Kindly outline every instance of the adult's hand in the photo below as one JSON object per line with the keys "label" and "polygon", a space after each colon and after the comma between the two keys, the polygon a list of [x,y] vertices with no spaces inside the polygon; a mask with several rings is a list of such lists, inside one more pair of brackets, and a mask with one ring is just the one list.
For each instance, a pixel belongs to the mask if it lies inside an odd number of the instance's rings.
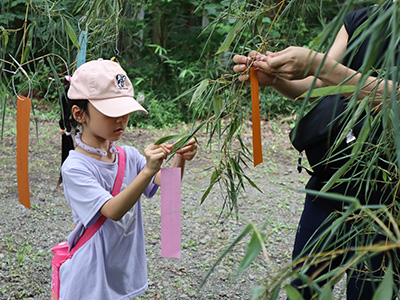
{"label": "adult's hand", "polygon": [[315,71],[320,63],[320,58],[324,55],[306,48],[291,46],[279,52],[272,53],[268,52],[266,56],[261,60],[254,61],[254,66],[259,68],[259,70],[271,77],[274,75],[287,80],[296,80],[303,79],[311,75],[314,75]]}
{"label": "adult's hand", "polygon": [[[233,56],[233,60],[236,64],[233,69],[236,73],[240,73],[242,74],[237,78],[241,81],[248,81],[250,78],[249,74],[248,69],[252,62],[258,60],[266,60],[266,55],[261,54],[254,50],[249,53],[249,56],[237,55]],[[258,72],[258,80],[260,86],[272,86],[276,80],[276,76],[273,74],[269,74],[265,72]]]}

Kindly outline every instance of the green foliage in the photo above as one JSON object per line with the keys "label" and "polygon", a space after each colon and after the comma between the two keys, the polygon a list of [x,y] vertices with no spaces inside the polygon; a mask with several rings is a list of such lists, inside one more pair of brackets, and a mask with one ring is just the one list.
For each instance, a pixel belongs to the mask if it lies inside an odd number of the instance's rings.
{"label": "green foliage", "polygon": [[[308,91],[298,106],[286,106],[282,112],[295,110],[302,116],[311,97],[322,97],[339,91],[354,92],[344,115],[346,123],[325,160],[336,161],[335,150],[362,115],[367,117],[356,141],[348,146],[349,153],[342,165],[319,192],[311,191],[306,192],[344,203],[346,211],[330,216],[336,220],[324,233],[308,245],[311,254],[293,264],[302,263],[302,267],[295,270],[290,266],[271,279],[267,279],[264,287],[257,286],[253,293],[253,299],[277,299],[282,285],[291,299],[303,299],[293,287],[284,285],[291,277],[299,278],[314,290],[314,299],[333,299],[332,287],[342,278],[343,274],[364,265],[368,267],[371,257],[379,253],[399,249],[399,216],[400,208],[397,194],[400,162],[400,112],[397,91],[399,84],[398,58],[394,50],[385,52],[382,69],[378,70],[377,81],[390,81],[394,87],[391,92],[387,86],[379,93],[372,93],[359,100],[356,94],[362,89],[371,73],[369,67],[381,48],[382,28],[390,28],[390,49],[398,49],[399,4],[395,2],[386,12],[377,15],[377,21],[364,27],[362,31],[356,32],[357,39],[347,52],[350,56],[368,36],[372,39],[363,67],[357,74],[361,78],[356,86],[346,86],[346,81],[336,87]],[[331,46],[347,12],[358,7],[360,3],[352,0],[344,1],[338,6],[332,5],[335,1],[293,1],[287,2],[267,1],[254,3],[254,1],[230,1],[229,6],[219,16],[213,24],[214,31],[227,27],[224,37],[218,51],[228,59],[235,53],[247,54],[250,49],[279,51],[288,45],[296,45],[312,48],[322,52]],[[209,108],[205,116],[210,140],[218,144],[220,157],[210,176],[210,183],[202,198],[203,203],[217,182],[224,187],[227,197],[224,207],[236,211],[245,179],[244,168],[250,160],[251,153],[242,142],[240,129],[248,118],[250,109],[250,96],[249,87],[236,81],[236,76],[225,76],[208,81],[208,88],[193,103],[194,108]],[[211,273],[223,257],[249,233],[253,232],[238,273],[251,265],[261,248],[262,238],[262,230],[257,230],[251,222],[234,242],[227,248],[210,269]],[[361,205],[357,198],[328,193],[329,189],[340,183],[351,187],[364,185],[367,200],[378,188],[378,184],[385,183],[381,191],[383,205]],[[386,271],[385,276],[371,278],[378,286],[374,299],[382,298],[391,299],[394,285],[393,269],[400,267],[395,253],[381,266]],[[308,277],[305,273],[309,266],[328,263],[336,257],[343,255],[349,260],[345,264],[330,268],[329,273],[319,277]],[[261,107],[267,102],[267,107],[276,101],[278,105],[269,111],[276,113],[285,101],[272,91],[264,90],[261,99]],[[374,240],[379,233],[387,239],[383,245]],[[381,103],[380,111],[372,111],[373,103]],[[302,16],[305,11],[313,16],[307,19]],[[349,255],[350,247],[356,252],[354,256]],[[293,35],[287,30],[296,26]],[[327,284],[317,285],[327,279]],[[371,2],[363,2],[363,7]],[[387,164],[381,167],[383,161]],[[348,231],[350,221],[352,226]]]}
{"label": "green foliage", "polygon": [[294,286],[286,285],[285,288],[287,294],[290,299],[297,300],[304,300],[304,299],[296,288],[292,287]]}
{"label": "green foliage", "polygon": [[144,101],[144,106],[148,111],[148,115],[136,113],[130,115],[130,123],[138,127],[152,127],[156,128],[172,126],[181,123],[182,117],[183,119],[182,113],[179,109],[178,104],[169,99],[165,99],[161,100],[153,98],[148,101]]}
{"label": "green foliage", "polygon": [[[135,84],[135,90],[144,94],[146,108],[151,112],[150,119],[140,116],[133,123],[156,127],[191,121],[194,113],[190,105],[191,95],[179,97],[205,78],[215,79],[226,73],[232,73],[229,55],[222,53],[215,55],[218,49],[230,51],[232,39],[247,40],[256,46],[259,41],[250,37],[256,30],[251,30],[244,36],[241,30],[249,25],[240,18],[234,17],[235,5],[231,0],[219,1],[149,1],[119,0],[109,1],[95,0],[65,1],[37,0],[27,2],[23,0],[3,1],[0,7],[0,60],[2,68],[18,72],[18,67],[9,56],[14,57],[29,74],[35,98],[58,102],[58,95],[68,83],[62,79],[64,75],[71,75],[74,69],[79,48],[78,35],[86,29],[88,33],[87,60],[99,58],[110,58],[118,54],[122,65]],[[304,43],[312,38],[307,32],[320,25],[315,21],[306,23],[304,16],[296,16],[298,23],[284,17],[275,23],[276,29],[272,31],[268,43],[274,50],[285,40],[296,40],[299,36]],[[293,110],[294,105],[276,94],[262,100],[262,111],[268,118],[288,113]],[[272,24],[274,10],[266,10],[261,13],[257,20],[257,34],[263,34]],[[17,92],[28,93],[28,86],[24,77],[19,76],[15,81]],[[0,80],[8,90],[11,86],[11,74],[0,72]],[[200,118],[206,117],[208,107],[204,106],[202,111],[196,111],[196,116]],[[50,70],[49,59],[55,68]],[[249,49],[248,42],[246,47],[238,52]],[[237,30],[240,36],[234,35]]]}
{"label": "green foliage", "polygon": [[388,268],[380,285],[376,291],[374,295],[373,300],[391,300],[393,296],[393,267],[392,263],[390,263]]}

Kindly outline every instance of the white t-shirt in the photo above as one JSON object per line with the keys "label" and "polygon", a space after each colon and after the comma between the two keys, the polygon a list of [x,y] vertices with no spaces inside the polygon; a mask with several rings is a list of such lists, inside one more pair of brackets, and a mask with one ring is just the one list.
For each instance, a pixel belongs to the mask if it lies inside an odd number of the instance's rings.
{"label": "white t-shirt", "polygon": [[[60,300],[98,299],[105,300],[119,300],[132,299],[145,291],[148,285],[141,206],[140,200],[118,222],[107,219],[98,231],[76,252],[72,258],[64,263],[60,269]],[[96,160],[76,151],[71,151],[61,168],[65,196],[72,209],[73,218],[76,224],[74,231],[67,237],[70,245],[74,244],[85,228],[93,224],[100,215],[99,210],[108,199],[112,198],[111,193],[118,170],[118,156],[114,163],[107,163]],[[146,165],[146,159],[133,147],[123,146],[126,156],[126,166],[121,190],[125,189]],[[143,194],[150,198],[156,193],[158,186],[151,182]]]}

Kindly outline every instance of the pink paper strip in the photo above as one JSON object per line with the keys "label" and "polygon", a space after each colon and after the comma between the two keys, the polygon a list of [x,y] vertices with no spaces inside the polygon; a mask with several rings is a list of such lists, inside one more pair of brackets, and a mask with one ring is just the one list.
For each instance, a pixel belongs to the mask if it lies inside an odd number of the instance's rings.
{"label": "pink paper strip", "polygon": [[161,253],[162,257],[171,257],[180,258],[181,254],[181,168],[162,168],[161,171]]}

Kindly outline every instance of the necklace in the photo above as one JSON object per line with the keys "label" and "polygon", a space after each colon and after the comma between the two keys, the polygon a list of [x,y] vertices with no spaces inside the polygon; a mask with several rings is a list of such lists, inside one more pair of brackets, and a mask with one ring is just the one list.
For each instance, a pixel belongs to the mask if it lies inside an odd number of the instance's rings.
{"label": "necklace", "polygon": [[[75,141],[78,146],[87,152],[93,154],[95,154],[103,156],[107,156],[107,151],[105,151],[105,150],[93,147],[86,144],[81,140],[82,133],[81,132],[77,132],[75,136]],[[109,149],[110,153],[114,154],[118,154],[119,152],[116,148],[115,142],[113,141],[114,142],[110,142],[110,146]]]}

